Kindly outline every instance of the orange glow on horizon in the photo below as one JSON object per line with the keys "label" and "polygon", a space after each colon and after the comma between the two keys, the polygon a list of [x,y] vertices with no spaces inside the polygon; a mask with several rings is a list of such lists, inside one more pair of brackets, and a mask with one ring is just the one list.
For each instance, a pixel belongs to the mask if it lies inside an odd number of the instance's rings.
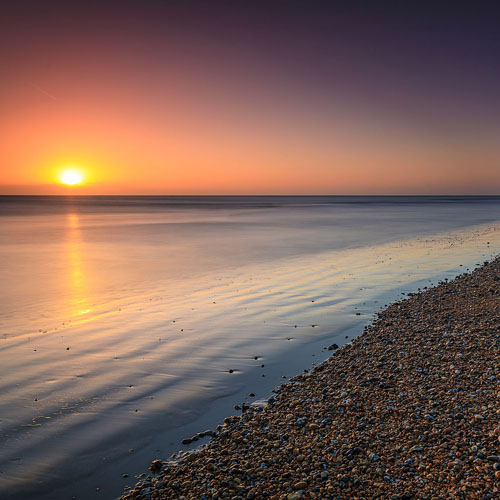
{"label": "orange glow on horizon", "polygon": [[[0,83],[2,114],[0,122],[0,194],[94,195],[145,194],[187,195],[248,194],[494,194],[500,192],[497,101],[497,55],[486,24],[496,19],[477,8],[475,21],[457,11],[458,19],[421,12],[433,27],[424,35],[413,15],[403,9],[380,8],[380,16],[355,6],[339,9],[336,5],[278,6],[266,8],[266,22],[262,23],[262,9],[233,2],[231,7],[182,7],[183,2],[142,2],[118,11],[113,2],[58,2],[54,12],[37,1],[28,9],[20,2],[9,2],[0,36],[7,51]],[[64,167],[81,169],[82,179],[60,177]],[[474,48],[462,53],[463,46]]]}

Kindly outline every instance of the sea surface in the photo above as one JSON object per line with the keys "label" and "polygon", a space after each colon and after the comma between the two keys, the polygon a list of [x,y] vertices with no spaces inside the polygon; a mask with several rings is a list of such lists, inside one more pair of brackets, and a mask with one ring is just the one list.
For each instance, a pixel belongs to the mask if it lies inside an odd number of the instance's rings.
{"label": "sea surface", "polygon": [[380,309],[408,293],[460,274],[497,254],[500,248],[500,197],[210,197],[130,196],[96,197],[0,196],[0,499],[115,499],[154,460],[207,443],[207,437],[190,446],[181,446],[181,439],[215,426],[227,415],[238,413],[232,406],[244,402],[262,404],[275,386],[332,354],[323,348],[333,343],[342,345],[358,335]]}

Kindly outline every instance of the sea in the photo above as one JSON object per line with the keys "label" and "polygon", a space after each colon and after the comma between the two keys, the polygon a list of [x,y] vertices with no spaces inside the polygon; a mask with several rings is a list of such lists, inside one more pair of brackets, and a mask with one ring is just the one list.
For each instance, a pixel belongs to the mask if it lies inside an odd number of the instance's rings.
{"label": "sea", "polygon": [[241,405],[264,405],[275,387],[332,355],[327,346],[352,342],[386,305],[446,279],[450,279],[497,255],[500,248],[500,196],[483,196],[0,196],[0,495],[2,499],[46,500],[115,498],[145,475],[152,459],[178,460],[195,448],[208,444],[209,436],[185,446],[180,441],[221,423],[226,415],[239,414]]}

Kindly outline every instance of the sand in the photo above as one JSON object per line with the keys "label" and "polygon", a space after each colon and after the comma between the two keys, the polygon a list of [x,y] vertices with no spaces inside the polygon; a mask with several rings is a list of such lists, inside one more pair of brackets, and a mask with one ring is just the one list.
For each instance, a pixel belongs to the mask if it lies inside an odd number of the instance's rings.
{"label": "sand", "polygon": [[151,474],[123,494],[122,499],[249,499],[294,500],[299,498],[352,499],[383,499],[499,498],[500,476],[500,365],[500,260],[496,259],[467,274],[407,298],[389,307],[351,343],[332,351],[332,356],[309,372],[299,375],[276,389],[265,407],[252,406],[242,413],[225,419],[208,445],[177,460],[154,460],[151,466]]}

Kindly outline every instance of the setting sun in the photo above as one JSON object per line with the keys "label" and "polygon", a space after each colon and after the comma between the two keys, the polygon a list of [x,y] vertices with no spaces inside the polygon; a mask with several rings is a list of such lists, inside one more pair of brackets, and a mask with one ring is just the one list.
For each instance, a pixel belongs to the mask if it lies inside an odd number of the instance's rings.
{"label": "setting sun", "polygon": [[70,169],[66,169],[62,171],[59,178],[61,183],[69,186],[73,186],[81,184],[83,182],[84,176],[81,171],[77,169],[72,168]]}

